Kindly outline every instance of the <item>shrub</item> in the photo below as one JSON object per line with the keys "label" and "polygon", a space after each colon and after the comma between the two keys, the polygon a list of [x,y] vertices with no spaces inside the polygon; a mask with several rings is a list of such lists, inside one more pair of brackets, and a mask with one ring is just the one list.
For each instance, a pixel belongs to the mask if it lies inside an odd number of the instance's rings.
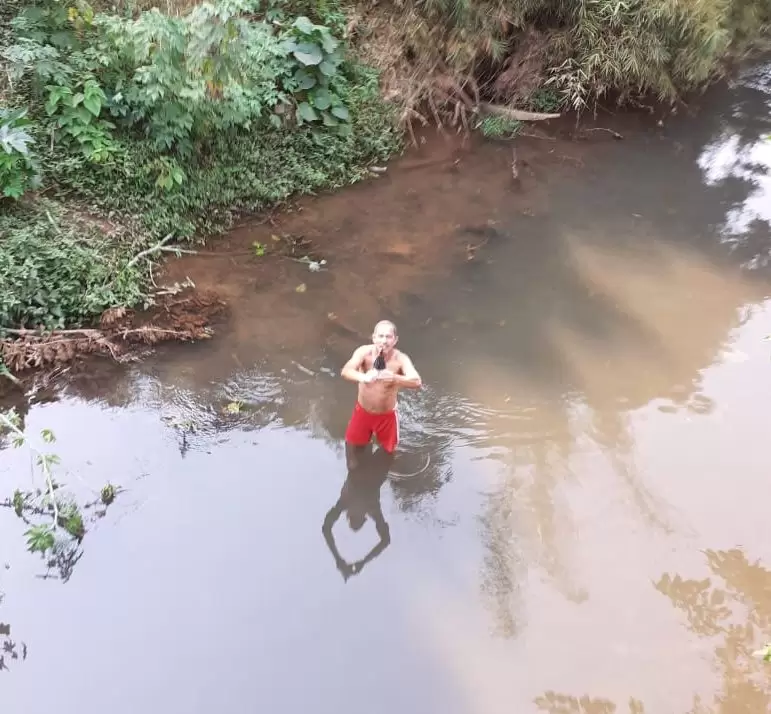
{"label": "shrub", "polygon": [[4,197],[17,199],[29,189],[37,188],[40,183],[40,176],[37,162],[32,155],[29,145],[33,140],[27,129],[29,122],[26,109],[19,109],[13,110],[0,108],[0,189]]}
{"label": "shrub", "polygon": [[57,328],[70,324],[80,324],[98,315],[109,306],[132,304],[141,300],[141,271],[137,268],[124,270],[130,253],[130,246],[106,237],[96,228],[66,226],[52,205],[39,204],[32,208],[20,207],[0,217],[0,329],[19,326]]}

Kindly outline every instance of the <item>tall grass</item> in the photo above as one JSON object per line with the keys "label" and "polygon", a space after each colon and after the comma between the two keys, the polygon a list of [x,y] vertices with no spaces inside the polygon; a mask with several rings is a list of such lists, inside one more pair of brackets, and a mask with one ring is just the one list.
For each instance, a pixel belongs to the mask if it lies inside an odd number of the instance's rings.
{"label": "tall grass", "polygon": [[[425,72],[450,74],[462,83],[474,78],[487,98],[509,104],[526,104],[536,88],[550,87],[562,105],[580,109],[612,93],[620,102],[651,95],[665,101],[674,101],[720,75],[726,58],[747,49],[771,29],[771,0],[403,0],[375,20],[365,41],[392,45],[387,51],[365,50],[403,79],[412,69],[411,82],[424,82],[420,91],[410,90],[411,99],[431,91]],[[394,46],[397,42],[407,53]]]}

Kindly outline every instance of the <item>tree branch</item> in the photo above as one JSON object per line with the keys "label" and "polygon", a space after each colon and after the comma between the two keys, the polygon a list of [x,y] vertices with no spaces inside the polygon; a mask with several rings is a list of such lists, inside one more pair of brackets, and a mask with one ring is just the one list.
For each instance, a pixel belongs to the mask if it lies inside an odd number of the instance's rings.
{"label": "tree branch", "polygon": [[174,237],[174,233],[170,233],[155,245],[139,253],[127,263],[126,268],[127,269],[131,268],[139,262],[142,258],[160,251],[166,243],[167,243]]}

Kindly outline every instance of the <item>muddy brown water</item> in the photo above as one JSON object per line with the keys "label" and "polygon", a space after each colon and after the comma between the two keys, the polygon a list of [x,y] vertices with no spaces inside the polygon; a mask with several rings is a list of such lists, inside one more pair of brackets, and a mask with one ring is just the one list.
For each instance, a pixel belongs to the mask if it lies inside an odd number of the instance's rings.
{"label": "muddy brown water", "polygon": [[[771,143],[763,140],[771,114],[771,65],[762,63],[699,100],[698,112],[656,122],[613,119],[626,138],[574,143],[533,138],[520,147],[521,187],[511,188],[509,146],[436,141],[397,163],[385,176],[319,201],[307,201],[274,224],[241,229],[212,250],[231,254],[179,261],[167,278],[189,277],[228,296],[233,312],[229,326],[210,343],[166,349],[139,365],[117,369],[98,365],[58,394],[45,394],[24,416],[29,434],[53,428],[67,484],[86,495],[109,480],[127,489],[91,529],[65,582],[24,550],[23,523],[0,511],[0,637],[16,646],[0,676],[0,705],[5,713],[282,712],[637,714],[756,714],[771,710],[771,670],[750,654],[771,637],[771,531],[768,441],[771,417],[771,283],[770,277]],[[392,317],[427,386],[401,401],[403,450],[395,469],[419,475],[351,485],[343,492],[352,511],[381,508],[391,539],[357,574],[338,566],[321,530],[347,479],[341,441],[355,391],[335,375],[350,351],[380,315]],[[248,255],[249,245],[287,234],[307,236],[330,270],[313,274],[294,260],[270,265]],[[380,540],[371,519],[354,531],[344,513],[331,531],[347,564],[363,558]],[[0,453],[0,496],[28,483],[29,455],[8,449]],[[223,406],[238,399],[245,407],[237,414],[223,414]]]}

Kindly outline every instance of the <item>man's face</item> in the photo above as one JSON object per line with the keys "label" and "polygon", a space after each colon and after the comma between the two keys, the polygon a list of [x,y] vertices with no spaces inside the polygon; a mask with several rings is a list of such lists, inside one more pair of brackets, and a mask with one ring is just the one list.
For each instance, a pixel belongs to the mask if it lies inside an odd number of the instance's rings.
{"label": "man's face", "polygon": [[394,333],[394,327],[387,325],[376,326],[373,336],[373,343],[378,350],[388,353],[394,348],[398,339]]}

